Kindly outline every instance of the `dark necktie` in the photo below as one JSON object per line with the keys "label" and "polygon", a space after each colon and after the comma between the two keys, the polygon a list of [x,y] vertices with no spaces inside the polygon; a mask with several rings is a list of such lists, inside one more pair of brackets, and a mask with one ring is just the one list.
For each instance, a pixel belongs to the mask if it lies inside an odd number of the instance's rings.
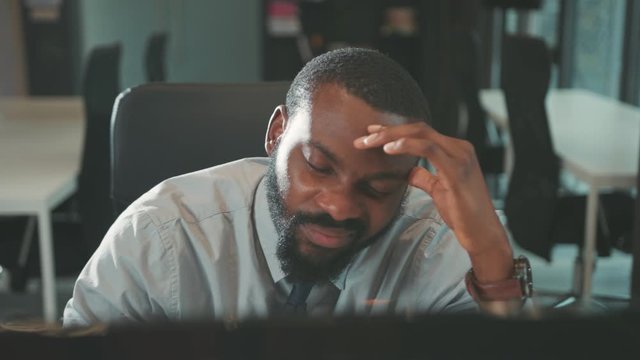
{"label": "dark necktie", "polygon": [[306,301],[309,295],[310,291],[313,286],[313,283],[297,282],[299,283],[294,283],[291,291],[285,305],[285,312],[288,314],[306,314]]}

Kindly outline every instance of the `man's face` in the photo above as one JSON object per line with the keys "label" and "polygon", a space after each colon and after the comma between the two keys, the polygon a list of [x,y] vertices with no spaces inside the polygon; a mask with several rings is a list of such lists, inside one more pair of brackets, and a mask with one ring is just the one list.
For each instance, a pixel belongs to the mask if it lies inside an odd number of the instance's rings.
{"label": "man's face", "polygon": [[372,124],[387,125],[399,124],[408,121],[401,116],[377,111],[358,98],[350,95],[342,88],[336,85],[325,85],[316,91],[308,109],[300,109],[291,119],[282,113],[271,122],[268,136],[277,143],[270,151],[272,162],[267,174],[270,213],[279,235],[278,255],[284,271],[299,280],[313,281],[337,275],[351,260],[354,254],[374,241],[376,236],[388,226],[400,208],[407,185],[408,174],[416,163],[416,159],[408,156],[389,156],[380,149],[360,150],[353,147],[354,139],[367,134],[367,126]]}

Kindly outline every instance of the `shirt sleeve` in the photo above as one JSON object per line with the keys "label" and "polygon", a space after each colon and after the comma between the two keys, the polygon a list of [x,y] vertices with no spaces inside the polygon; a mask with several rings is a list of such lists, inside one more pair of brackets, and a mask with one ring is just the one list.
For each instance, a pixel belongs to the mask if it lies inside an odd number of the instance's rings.
{"label": "shirt sleeve", "polygon": [[63,327],[85,326],[100,322],[109,323],[127,321],[165,320],[175,315],[176,311],[175,300],[175,284],[177,280],[174,249],[164,243],[158,228],[143,211],[120,216],[107,233],[101,244],[81,272],[75,284],[72,297],[68,302],[64,311],[63,320]]}
{"label": "shirt sleeve", "polygon": [[[449,263],[450,265],[447,270],[452,281],[449,285],[449,291],[445,292],[440,302],[442,306],[441,311],[447,313],[458,312],[480,312],[483,310],[468,291],[465,280],[466,275],[471,266],[470,260],[466,251],[461,246],[452,230],[445,226],[441,229],[439,241],[436,244],[437,249],[432,250],[437,254],[441,253],[444,259],[448,259],[443,263]],[[506,218],[502,211],[495,211],[502,225],[506,228]],[[489,309],[488,313],[494,313]]]}
{"label": "shirt sleeve", "polygon": [[432,240],[418,255],[421,259],[419,269],[416,274],[420,278],[423,285],[418,293],[418,308],[431,313],[449,313],[472,312],[478,311],[478,305],[466,289],[465,276],[471,266],[470,260],[466,251],[461,247],[454,233],[442,222]]}

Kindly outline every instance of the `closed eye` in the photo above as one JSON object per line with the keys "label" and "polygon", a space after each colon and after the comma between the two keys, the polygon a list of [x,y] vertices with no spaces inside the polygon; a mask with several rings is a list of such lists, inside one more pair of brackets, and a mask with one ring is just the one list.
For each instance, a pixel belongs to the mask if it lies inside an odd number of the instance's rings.
{"label": "closed eye", "polygon": [[322,167],[315,165],[311,162],[309,160],[305,159],[305,161],[308,167],[313,171],[324,175],[328,175],[332,173],[334,171],[329,167]]}
{"label": "closed eye", "polygon": [[368,184],[363,184],[361,187],[362,191],[366,194],[372,197],[377,198],[383,198],[391,194],[394,191],[384,191],[377,189],[374,187]]}

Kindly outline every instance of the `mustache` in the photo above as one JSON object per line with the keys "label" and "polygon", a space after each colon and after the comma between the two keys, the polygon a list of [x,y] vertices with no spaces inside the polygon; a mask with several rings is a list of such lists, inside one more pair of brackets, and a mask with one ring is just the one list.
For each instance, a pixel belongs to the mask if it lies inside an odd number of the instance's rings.
{"label": "mustache", "polygon": [[364,233],[366,229],[366,225],[363,220],[355,219],[349,219],[338,221],[334,219],[327,213],[316,213],[318,214],[298,212],[291,218],[291,225],[296,226],[306,224],[312,224],[324,227],[344,230],[353,233],[355,237],[361,237]]}

